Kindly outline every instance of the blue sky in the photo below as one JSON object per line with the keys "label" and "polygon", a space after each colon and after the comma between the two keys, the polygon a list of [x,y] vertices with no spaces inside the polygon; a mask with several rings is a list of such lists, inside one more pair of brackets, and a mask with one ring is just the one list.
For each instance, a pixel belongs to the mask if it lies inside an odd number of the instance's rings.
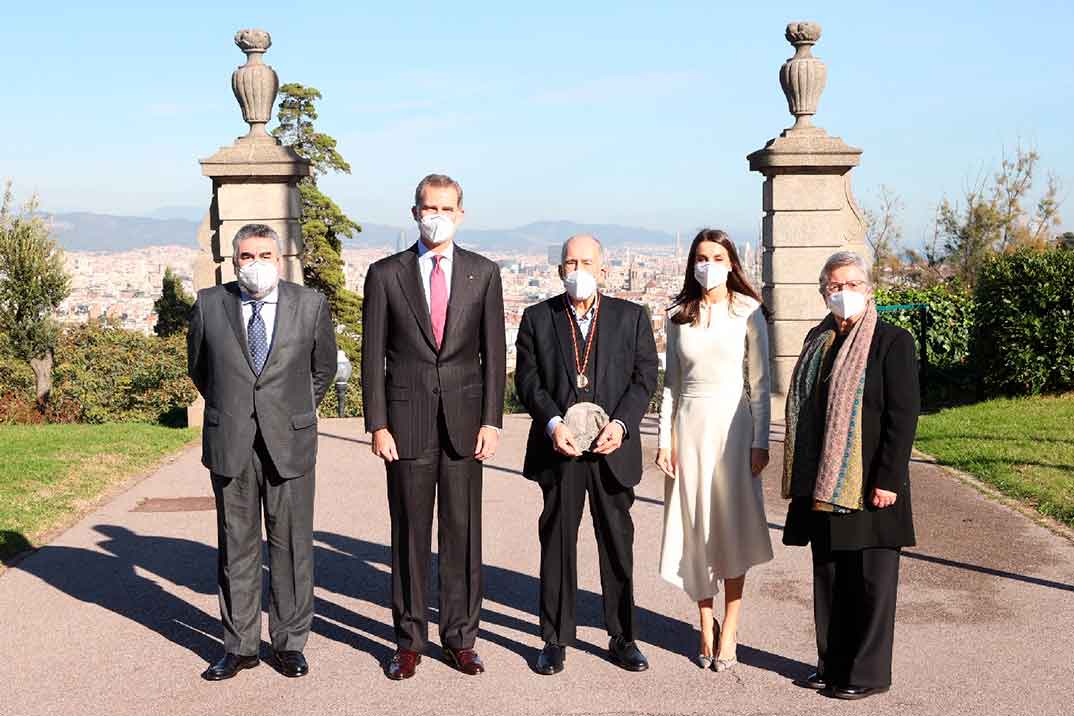
{"label": "blue sky", "polygon": [[0,66],[5,67],[5,109],[0,115],[0,177],[12,178],[20,196],[37,190],[46,209],[142,214],[162,206],[207,205],[211,188],[196,162],[246,131],[230,88],[230,72],[244,60],[231,38],[243,26],[270,30],[274,45],[265,57],[282,79],[316,86],[324,93],[318,127],[336,137],[353,174],[322,179],[322,187],[359,221],[404,224],[416,180],[429,171],[446,171],[463,182],[470,224],[484,228],[510,227],[545,218],[627,224],[687,233],[702,225],[726,227],[746,241],[756,235],[760,217],[761,177],[748,171],[745,157],[793,122],[778,83],[778,67],[793,51],[782,35],[788,20],[816,20],[825,28],[815,51],[830,71],[815,123],[865,151],[853,183],[860,203],[874,204],[879,185],[890,185],[904,201],[903,224],[908,243],[918,243],[941,196],[954,196],[1021,140],[1041,152],[1043,172],[1054,171],[1065,183],[1066,214],[1074,218],[1074,87],[1069,39],[1074,13],[1070,2],[906,2],[881,8],[880,3],[545,2],[514,9],[507,3],[342,3],[204,2],[179,3],[17,3],[0,22]]}

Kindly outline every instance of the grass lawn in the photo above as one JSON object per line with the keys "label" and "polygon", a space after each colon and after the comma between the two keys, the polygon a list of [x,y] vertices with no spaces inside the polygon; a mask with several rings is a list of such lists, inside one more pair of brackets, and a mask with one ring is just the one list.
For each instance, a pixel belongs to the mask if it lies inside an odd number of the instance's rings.
{"label": "grass lawn", "polygon": [[190,443],[199,431],[144,424],[0,426],[0,558],[5,558],[33,546],[50,531],[68,524],[77,516],[93,505],[106,490],[151,467],[167,455]]}
{"label": "grass lawn", "polygon": [[1030,504],[1043,514],[1074,527],[1074,393],[1061,396],[995,400],[943,410],[935,414],[922,416],[917,433],[917,447],[941,462],[969,473],[997,488],[1002,492]]}

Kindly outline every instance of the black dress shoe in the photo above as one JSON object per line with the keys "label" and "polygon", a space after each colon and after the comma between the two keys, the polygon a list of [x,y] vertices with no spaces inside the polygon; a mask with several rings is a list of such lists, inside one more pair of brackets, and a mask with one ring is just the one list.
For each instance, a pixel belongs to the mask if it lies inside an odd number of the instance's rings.
{"label": "black dress shoe", "polygon": [[273,664],[279,673],[290,678],[295,678],[303,676],[309,673],[309,668],[308,663],[301,651],[287,650],[273,651]]}
{"label": "black dress shoe", "polygon": [[206,669],[201,675],[204,680],[217,681],[233,678],[240,670],[256,667],[260,663],[257,656],[244,656],[231,653],[227,653],[218,662]]}
{"label": "black dress shoe", "polygon": [[637,672],[646,671],[649,667],[648,662],[634,641],[627,641],[620,637],[612,637],[609,643],[609,654],[613,663],[628,671]]}
{"label": "black dress shoe", "polygon": [[553,675],[563,671],[566,654],[566,647],[549,643],[546,643],[538,657],[534,669],[538,674],[545,675]]}
{"label": "black dress shoe", "polygon": [[835,698],[847,700],[859,700],[873,695],[887,692],[890,686],[876,687],[836,686],[831,688],[830,695]]}
{"label": "black dress shoe", "polygon": [[825,690],[829,685],[826,679],[819,672],[813,672],[808,676],[803,678],[799,678],[792,681],[793,684],[800,687],[816,690]]}

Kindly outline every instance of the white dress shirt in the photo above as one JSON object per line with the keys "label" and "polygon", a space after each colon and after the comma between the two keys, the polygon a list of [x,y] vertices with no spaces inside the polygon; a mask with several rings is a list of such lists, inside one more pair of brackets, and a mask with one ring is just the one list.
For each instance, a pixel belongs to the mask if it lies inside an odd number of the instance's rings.
{"label": "white dress shirt", "polygon": [[[422,281],[421,281],[427,305],[431,310],[430,287],[431,274],[435,263],[433,259],[436,254],[423,243],[420,239],[417,244],[418,263]],[[446,285],[448,302],[450,300],[454,242],[449,242],[447,247],[440,255],[444,257],[440,262],[440,266],[444,274]]]}
{"label": "white dress shirt", "polygon": [[[260,315],[265,325],[268,350],[271,350],[273,338],[278,298],[278,285],[264,298],[260,300],[263,304],[260,310]],[[243,330],[248,334],[248,325],[253,313],[252,304],[257,301],[240,288],[240,294],[242,305]],[[247,343],[249,338],[247,334]]]}

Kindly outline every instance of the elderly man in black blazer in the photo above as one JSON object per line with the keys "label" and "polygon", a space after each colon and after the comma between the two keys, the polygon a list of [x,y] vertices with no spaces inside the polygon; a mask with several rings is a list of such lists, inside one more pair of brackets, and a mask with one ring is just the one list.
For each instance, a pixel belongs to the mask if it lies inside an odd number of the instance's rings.
{"label": "elderly man in black blazer", "polygon": [[502,422],[506,360],[505,322],[499,265],[454,244],[453,236],[464,215],[461,186],[450,177],[433,173],[418,183],[412,213],[420,228],[420,239],[413,247],[372,264],[367,274],[364,295],[362,376],[365,428],[372,436],[372,452],[385,461],[392,539],[392,607],[397,649],[385,672],[390,679],[413,677],[427,642],[427,585],[431,556],[431,529],[434,501],[437,505],[440,591],[439,631],[447,660],[463,673],[476,675],[486,668],[475,650],[482,596],[481,518],[482,462],[495,454]]}
{"label": "elderly man in black blazer", "polygon": [[[518,333],[516,379],[517,394],[533,419],[522,473],[542,486],[544,505],[538,527],[541,546],[540,626],[545,645],[534,667],[539,674],[551,675],[563,670],[567,646],[574,642],[577,583],[576,541],[587,492],[596,535],[611,659],[626,670],[643,671],[649,665],[636,645],[632,578],[634,526],[629,512],[643,471],[639,427],[658,379],[658,361],[650,321],[642,306],[598,293],[605,276],[603,248],[593,236],[581,235],[570,238],[562,248],[560,271],[567,292],[525,309]],[[582,444],[563,421],[567,410],[576,403],[595,403],[610,419],[591,444]]]}
{"label": "elderly man in black blazer", "polygon": [[299,677],[309,672],[303,650],[311,627],[314,610],[312,525],[317,434],[317,407],[330,386],[337,368],[337,349],[329,305],[322,293],[279,279],[280,258],[279,241],[273,228],[253,223],[240,228],[233,239],[233,260],[238,280],[200,291],[193,307],[188,335],[188,371],[205,402],[202,463],[210,470],[218,517],[218,565],[219,599],[224,629],[225,656],[202,674],[206,680],[223,680],[259,663],[262,570],[261,515],[264,509],[270,570],[269,625],[274,666],[286,676]]}
{"label": "elderly man in black blazer", "polygon": [[920,406],[918,372],[913,336],[906,330],[878,319],[867,263],[853,252],[839,252],[829,257],[820,274],[820,290],[831,313],[809,333],[795,370],[788,399],[783,488],[783,496],[791,499],[783,536],[785,545],[811,545],[814,581],[814,608],[818,665],[815,673],[794,682],[840,699],[862,699],[890,689],[900,548],[915,545],[909,466]]}

